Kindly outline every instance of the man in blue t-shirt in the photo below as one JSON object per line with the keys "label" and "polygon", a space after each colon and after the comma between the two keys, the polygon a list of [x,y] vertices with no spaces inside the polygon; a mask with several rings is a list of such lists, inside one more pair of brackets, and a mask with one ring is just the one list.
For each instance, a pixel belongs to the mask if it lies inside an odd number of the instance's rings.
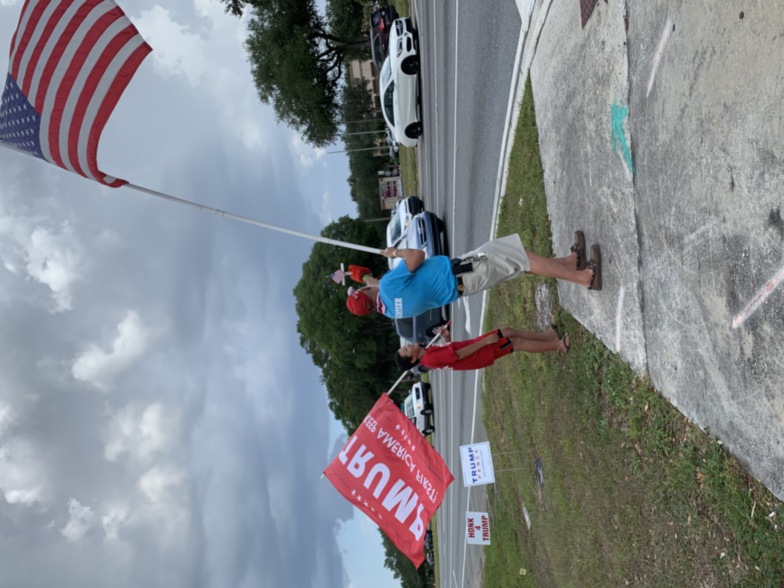
{"label": "man in blue t-shirt", "polygon": [[350,288],[347,303],[348,309],[357,316],[363,316],[375,310],[390,318],[415,317],[427,310],[449,304],[462,295],[470,295],[490,288],[501,282],[519,277],[527,273],[569,281],[593,290],[601,290],[601,254],[598,244],[591,245],[591,258],[586,263],[582,231],[575,233],[576,242],[569,256],[558,258],[544,258],[532,252],[526,252],[517,233],[494,240],[459,258],[451,259],[445,256],[436,256],[426,259],[424,251],[416,249],[397,249],[389,247],[379,253],[388,258],[400,258],[404,261],[378,280],[365,273],[362,279],[366,286],[357,290]]}

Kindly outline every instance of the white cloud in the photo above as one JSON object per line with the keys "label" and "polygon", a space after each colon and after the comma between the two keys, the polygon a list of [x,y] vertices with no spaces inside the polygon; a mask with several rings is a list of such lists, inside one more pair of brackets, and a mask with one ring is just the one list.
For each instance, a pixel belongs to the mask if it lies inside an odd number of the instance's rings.
{"label": "white cloud", "polygon": [[259,149],[269,152],[277,142],[275,138],[275,117],[270,107],[260,106],[257,92],[249,78],[250,67],[244,57],[244,51],[238,51],[247,35],[244,19],[227,18],[222,4],[209,0],[196,0],[197,13],[209,23],[197,29],[195,25],[178,23],[171,12],[160,6],[144,12],[133,21],[153,48],[152,58],[155,70],[164,77],[184,77],[192,88],[198,88],[203,97],[209,98],[214,112],[221,120],[223,131],[234,135],[248,150]]}
{"label": "white cloud", "polygon": [[80,276],[80,270],[85,264],[83,249],[69,223],[65,222],[61,224],[59,233],[39,225],[39,221],[22,217],[13,217],[9,215],[0,215],[0,234],[7,236],[7,241],[0,250],[3,266],[13,274],[19,275],[23,269],[29,277],[49,288],[56,303],[56,313],[72,309],[72,300],[71,287]]}
{"label": "white cloud", "polygon": [[108,507],[107,512],[101,519],[101,525],[104,530],[107,539],[114,540],[118,539],[120,529],[129,523],[128,508],[126,505],[117,505]]}
{"label": "white cloud", "polygon": [[30,276],[49,287],[52,291],[59,310],[71,310],[71,300],[70,285],[79,277],[78,269],[82,264],[82,257],[79,246],[72,229],[68,224],[64,223],[60,235],[55,235],[45,228],[37,228],[30,237],[30,247],[27,253],[28,258],[27,269]]}
{"label": "white cloud", "polygon": [[136,362],[144,353],[152,336],[152,332],[142,323],[136,312],[129,311],[123,321],[118,324],[118,334],[112,344],[110,351],[106,351],[93,344],[82,354],[75,361],[72,368],[72,374],[75,379],[87,382],[102,391],[110,391],[116,377]]}
{"label": "white cloud", "polygon": [[8,503],[29,506],[44,500],[43,481],[40,471],[39,461],[33,446],[22,439],[14,438],[0,446],[0,489]]}
{"label": "white cloud", "polygon": [[143,474],[139,480],[138,485],[140,489],[149,501],[155,503],[165,502],[176,498],[179,494],[179,490],[185,479],[185,474],[183,470],[179,468],[168,466],[155,466]]}
{"label": "white cloud", "polygon": [[94,514],[90,508],[82,505],[76,499],[71,498],[69,502],[69,511],[70,519],[66,526],[62,529],[61,533],[70,541],[74,541],[81,540],[93,524]]}
{"label": "white cloud", "polygon": [[144,11],[135,23],[138,29],[143,32],[145,40],[156,49],[152,54],[153,62],[157,71],[165,75],[183,75],[192,87],[200,86],[207,70],[208,64],[207,54],[208,50],[206,42],[196,34],[188,32],[187,27],[174,21],[169,11],[161,6],[155,6],[150,10]]}
{"label": "white cloud", "polygon": [[15,416],[10,406],[0,401],[0,437],[12,425],[15,420]]}
{"label": "white cloud", "polygon": [[156,538],[161,544],[173,547],[182,543],[182,533],[189,520],[189,498],[186,486],[188,478],[186,471],[179,467],[171,465],[157,465],[145,472],[139,479],[137,485],[147,502],[138,506],[130,518],[134,524],[146,524],[156,529]]}
{"label": "white cloud", "polygon": [[290,142],[291,150],[293,154],[297,159],[303,168],[307,169],[313,167],[318,162],[322,160],[327,154],[326,149],[313,147],[303,141],[299,135],[291,135]]}
{"label": "white cloud", "polygon": [[141,410],[136,406],[131,404],[111,413],[108,429],[109,433],[109,439],[105,446],[104,455],[108,461],[116,461],[122,454],[126,453],[136,460],[145,461],[168,446],[178,426],[177,420],[174,416],[166,414],[161,403],[154,403]]}

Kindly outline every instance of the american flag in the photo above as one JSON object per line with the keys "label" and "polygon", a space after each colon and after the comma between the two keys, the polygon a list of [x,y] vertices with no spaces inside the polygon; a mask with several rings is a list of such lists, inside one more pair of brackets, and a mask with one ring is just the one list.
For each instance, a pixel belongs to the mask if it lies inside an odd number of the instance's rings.
{"label": "american flag", "polygon": [[112,187],[119,187],[127,182],[104,174],[97,168],[97,152],[100,135],[120,97],[142,61],[151,51],[130,21],[112,0],[27,0],[23,6],[18,26],[11,43],[8,74],[0,105],[0,141],[68,170]]}
{"label": "american flag", "polygon": [[333,279],[332,280],[339,284],[344,284],[345,280],[346,273],[341,269],[340,268],[329,276]]}

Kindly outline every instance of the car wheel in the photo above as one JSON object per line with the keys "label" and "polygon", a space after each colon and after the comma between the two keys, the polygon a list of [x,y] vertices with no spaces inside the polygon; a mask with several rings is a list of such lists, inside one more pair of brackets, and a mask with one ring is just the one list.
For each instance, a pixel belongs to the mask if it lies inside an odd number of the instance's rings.
{"label": "car wheel", "polygon": [[416,139],[421,136],[423,131],[422,124],[418,122],[412,123],[406,127],[405,131],[405,135],[412,139]]}
{"label": "car wheel", "polygon": [[419,58],[415,56],[409,56],[402,61],[401,66],[402,71],[407,75],[416,75],[419,71]]}
{"label": "car wheel", "polygon": [[421,411],[421,414],[426,415],[432,415],[433,413],[433,411],[432,406],[431,408],[427,408]]}
{"label": "car wheel", "polygon": [[434,428],[432,427],[427,427],[423,432],[424,435],[426,436],[431,434],[434,432]]}

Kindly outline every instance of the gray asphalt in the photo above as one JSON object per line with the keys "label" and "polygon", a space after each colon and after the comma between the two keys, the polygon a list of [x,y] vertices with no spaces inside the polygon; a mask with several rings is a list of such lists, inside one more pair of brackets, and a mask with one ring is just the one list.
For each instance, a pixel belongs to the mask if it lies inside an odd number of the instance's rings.
{"label": "gray asphalt", "polygon": [[[457,254],[468,251],[488,240],[493,222],[493,206],[510,92],[515,80],[515,55],[521,28],[520,16],[514,1],[496,5],[459,0],[454,2],[420,4],[415,11],[422,55],[422,112],[425,131],[419,146],[421,194],[427,206],[446,221],[450,252]],[[481,547],[465,545],[465,511],[486,511],[486,487],[463,488],[458,446],[488,439],[481,420],[481,373],[442,372],[431,374],[435,407],[436,431],[433,443],[456,477],[437,513],[439,561],[443,586],[480,586],[484,552]],[[461,339],[477,335],[481,331],[482,297],[476,296],[456,304],[452,310],[452,336]]]}
{"label": "gray asphalt", "polygon": [[768,1],[733,3],[694,1],[599,2],[585,29],[580,28],[578,1],[552,0],[537,45],[526,48],[534,53],[531,75],[555,251],[568,249],[574,228],[583,228],[589,241],[601,244],[604,264],[604,289],[599,294],[559,284],[560,301],[574,316],[640,373],[647,374],[658,391],[695,423],[723,441],[724,446],[780,499],[784,499],[784,354],[779,346],[783,329],[784,227],[780,212],[784,198],[784,126],[781,119],[784,88],[784,4]]}

